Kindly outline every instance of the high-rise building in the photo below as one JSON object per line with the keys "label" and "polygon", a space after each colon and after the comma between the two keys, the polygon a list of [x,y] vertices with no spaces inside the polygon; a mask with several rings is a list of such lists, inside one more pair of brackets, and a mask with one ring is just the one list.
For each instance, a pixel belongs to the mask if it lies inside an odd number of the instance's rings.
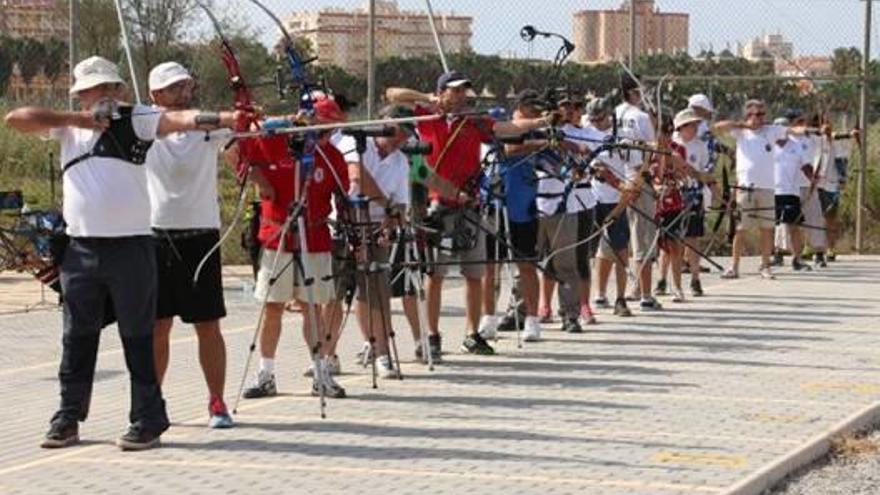
{"label": "high-rise building", "polygon": [[[367,65],[368,10],[365,6],[359,9],[349,10],[334,8],[325,8],[318,11],[296,12],[285,18],[284,22],[289,31],[297,37],[307,39],[318,57],[318,64],[339,66],[349,72],[359,74],[365,73]],[[380,58],[393,56],[410,57],[436,53],[434,40],[426,12],[400,10],[395,0],[376,0],[376,56]],[[470,50],[473,17],[435,12],[435,23],[445,51],[450,54]]]}
{"label": "high-rise building", "polygon": [[768,34],[761,37],[756,37],[739,47],[739,55],[744,58],[754,61],[770,59],[774,59],[790,60],[794,54],[793,42],[787,41],[781,33],[775,34]]}
{"label": "high-rise building", "polygon": [[68,31],[68,23],[67,12],[62,3],[56,0],[0,0],[0,34],[17,38],[30,38],[42,41],[52,38],[62,38],[66,39]]}
{"label": "high-rise building", "polygon": [[619,9],[587,10],[575,12],[573,22],[573,42],[577,45],[572,60],[583,63],[600,63],[616,60],[622,60],[628,58],[630,45],[630,1],[635,1],[636,40],[635,45],[635,55],[662,53],[672,54],[687,51],[689,47],[689,14],[683,13],[661,12],[653,0],[625,0]]}

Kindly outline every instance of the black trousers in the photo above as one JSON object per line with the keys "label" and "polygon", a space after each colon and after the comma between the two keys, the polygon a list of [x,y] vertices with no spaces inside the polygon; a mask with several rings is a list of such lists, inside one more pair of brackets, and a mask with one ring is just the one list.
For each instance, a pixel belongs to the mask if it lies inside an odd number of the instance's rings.
{"label": "black trousers", "polygon": [[65,253],[61,270],[61,281],[64,294],[63,315],[63,350],[59,373],[61,404],[52,421],[84,421],[88,415],[100,336],[107,300],[111,301],[118,318],[118,325],[130,378],[131,403],[129,422],[150,431],[160,433],[169,427],[165,405],[155,374],[153,343],[153,329],[156,306],[157,274],[154,246],[150,235],[120,238],[72,238]]}

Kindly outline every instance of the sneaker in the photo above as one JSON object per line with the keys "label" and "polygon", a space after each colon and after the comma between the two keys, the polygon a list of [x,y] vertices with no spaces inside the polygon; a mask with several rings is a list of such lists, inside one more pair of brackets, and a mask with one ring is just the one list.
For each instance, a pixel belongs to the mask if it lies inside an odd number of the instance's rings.
{"label": "sneaker", "polygon": [[641,293],[639,290],[633,290],[626,295],[626,300],[632,302],[636,302],[642,300]]}
{"label": "sneaker", "polygon": [[672,295],[672,302],[677,303],[681,303],[685,302],[685,296],[683,290],[679,288],[677,288],[673,290]]}
{"label": "sneaker", "polygon": [[771,266],[784,266],[784,255],[778,252],[773,254],[772,260],[771,262]]}
{"label": "sneaker", "polygon": [[653,297],[643,298],[640,302],[640,310],[646,312],[658,311],[662,309],[662,305]]}
{"label": "sneaker", "polygon": [[377,358],[377,369],[380,377],[384,379],[395,379],[400,377],[399,371],[395,368],[393,363],[389,355],[382,355]]}
{"label": "sneaker", "polygon": [[428,342],[429,350],[432,362],[436,363],[442,360],[442,342],[441,335],[437,334],[431,334],[428,338]]}
{"label": "sneaker", "polygon": [[277,395],[277,389],[274,375],[262,372],[258,372],[254,384],[243,391],[242,398],[249,399],[263,398]]}
{"label": "sneaker", "polygon": [[[334,355],[334,356],[324,358],[324,365],[329,373],[334,376],[341,375],[341,365],[340,360],[338,356]],[[314,363],[310,363],[306,370],[302,373],[304,377],[313,377],[314,373]]]}
{"label": "sneaker", "polygon": [[721,278],[730,280],[733,279],[738,279],[739,277],[739,273],[732,268],[728,268],[727,270],[722,273]]}
{"label": "sneaker", "polygon": [[209,413],[210,417],[209,422],[209,428],[214,429],[224,429],[233,427],[234,423],[232,418],[228,411],[223,399],[219,397],[214,397],[209,402]]}
{"label": "sneaker", "polygon": [[467,353],[479,355],[494,355],[495,351],[477,332],[466,337],[461,346],[462,351]]}
{"label": "sneaker", "polygon": [[589,305],[585,305],[581,307],[580,318],[584,325],[596,325],[597,321],[593,312]]}
{"label": "sneaker", "polygon": [[125,434],[118,438],[116,443],[119,448],[124,451],[134,451],[147,450],[159,446],[160,440],[161,432],[153,432],[149,431],[137,424],[131,424]]}
{"label": "sneaker", "polygon": [[551,308],[548,305],[539,309],[538,313],[539,323],[549,323],[553,321],[552,312]]}
{"label": "sneaker", "polygon": [[43,449],[55,449],[68,447],[79,443],[78,426],[78,422],[57,421],[52,423],[49,430],[46,434],[44,439],[40,445]]}
{"label": "sneaker", "polygon": [[517,316],[513,313],[507,313],[502,318],[496,328],[497,332],[514,332],[523,329],[525,316],[521,314]]}
{"label": "sneaker", "polygon": [[324,391],[324,396],[330,398],[341,399],[346,397],[346,392],[344,388],[336,382],[332,376],[326,373],[325,373],[322,380],[313,380],[311,392],[311,395],[316,397],[320,396],[320,391],[319,387],[323,385]]}
{"label": "sneaker", "polygon": [[814,257],[814,263],[817,267],[822,268],[827,268],[827,264],[824,253],[816,253]]}
{"label": "sneaker", "polygon": [[527,317],[525,323],[523,334],[523,340],[526,342],[538,342],[541,338],[541,327],[539,322],[536,317]]}
{"label": "sneaker", "polygon": [[762,278],[762,279],[769,280],[774,280],[775,276],[772,272],[771,268],[769,266],[765,266],[760,269],[759,273]]}
{"label": "sneaker", "polygon": [[695,297],[702,297],[704,294],[700,279],[692,279],[690,284],[692,295]]}
{"label": "sneaker", "polygon": [[565,321],[562,327],[562,331],[566,333],[576,334],[584,332],[577,319],[569,319]]}
{"label": "sneaker", "polygon": [[627,302],[625,298],[618,298],[615,303],[613,315],[623,317],[628,317],[632,316],[632,312],[630,310],[627,306]]}
{"label": "sneaker", "polygon": [[826,258],[827,262],[835,262],[836,260],[836,252],[830,249],[827,253]]}
{"label": "sneaker", "polygon": [[808,264],[804,263],[798,258],[793,258],[792,263],[792,269],[797,272],[800,271],[810,272],[813,269]]}
{"label": "sneaker", "polygon": [[593,304],[596,308],[606,309],[611,307],[608,300],[606,296],[599,296],[594,299]]}
{"label": "sneaker", "polygon": [[491,315],[485,315],[482,316],[479,324],[478,331],[483,338],[487,340],[492,340],[497,338],[498,317]]}
{"label": "sneaker", "polygon": [[424,362],[425,357],[424,356],[424,350],[422,344],[420,340],[415,343],[414,352],[415,357],[417,361],[422,362]]}
{"label": "sneaker", "polygon": [[373,358],[372,344],[369,342],[364,342],[360,351],[356,355],[356,362],[365,368],[371,365]]}
{"label": "sneaker", "polygon": [[654,291],[654,295],[659,296],[663,296],[667,295],[667,282],[663,279],[658,280],[658,281]]}

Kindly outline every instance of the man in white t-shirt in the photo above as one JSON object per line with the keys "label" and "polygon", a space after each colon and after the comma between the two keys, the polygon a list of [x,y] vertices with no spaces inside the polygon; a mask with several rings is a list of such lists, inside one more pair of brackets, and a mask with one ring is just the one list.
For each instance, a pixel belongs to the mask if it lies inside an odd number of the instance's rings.
{"label": "man in white t-shirt", "polygon": [[840,198],[846,187],[848,178],[848,164],[851,148],[851,139],[857,142],[860,136],[860,131],[856,129],[841,133],[834,133],[830,122],[824,122],[822,128],[822,162],[825,166],[820,172],[821,179],[818,186],[818,190],[822,211],[826,220],[828,248],[827,261],[835,261],[836,257],[835,248],[840,232],[840,225],[838,217]]}
{"label": "man in white t-shirt", "polygon": [[[656,241],[657,227],[654,221],[656,207],[655,196],[650,180],[645,180],[647,155],[642,151],[631,150],[623,152],[626,165],[626,180],[637,195],[631,204],[628,213],[631,233],[630,237],[631,247],[637,271],[638,283],[633,292],[634,299],[640,299],[640,310],[645,311],[656,311],[663,308],[651,294],[653,264],[657,256]],[[642,96],[638,81],[625,74],[621,79],[621,94],[624,100],[615,110],[619,128],[619,137],[626,140],[650,143],[656,141],[656,132],[650,116],[640,108]]]}
{"label": "man in white t-shirt", "polygon": [[166,112],[141,105],[130,106],[122,102],[124,83],[115,65],[102,57],[90,57],[74,67],[75,82],[69,91],[79,99],[82,110],[69,112],[33,107],[18,108],[5,116],[6,125],[20,132],[49,135],[60,141],[64,199],[63,209],[70,241],[61,266],[64,318],[60,372],[61,403],[42,445],[45,449],[66,447],[79,442],[78,423],[85,420],[88,414],[100,335],[107,297],[112,298],[131,381],[131,407],[128,430],[116,442],[122,450],[141,450],[155,447],[169,424],[153,360],[153,329],[157,286],[155,253],[150,222],[151,209],[144,163],[148,149],[157,138],[177,132],[199,129],[210,130],[230,126],[240,114],[236,112],[206,113],[195,110]]}
{"label": "man in white t-shirt", "polygon": [[[800,256],[803,246],[803,240],[801,226],[804,220],[802,210],[801,185],[806,175],[804,170],[810,168],[811,158],[802,143],[787,137],[774,143],[775,183],[775,204],[776,208],[775,217],[778,227],[784,229],[791,242],[793,258],[792,267],[795,271],[810,270],[809,266],[802,263]],[[774,120],[774,125],[786,126],[791,122],[786,118]]]}
{"label": "man in white t-shirt", "polygon": [[[226,372],[226,348],[220,327],[220,319],[226,315],[221,273],[222,269],[219,245],[221,224],[217,185],[218,153],[231,138],[230,130],[220,130],[213,132],[187,132],[173,133],[155,141],[147,154],[146,171],[152,210],[151,223],[155,239],[159,283],[154,341],[157,376],[161,386],[168,366],[170,351],[170,335],[175,315],[185,323],[193,324],[198,339],[200,362],[209,392],[208,407],[210,428],[228,428],[234,425],[223,398]],[[175,62],[165,62],[153,68],[149,76],[149,90],[156,107],[166,110],[185,110],[191,107],[195,82],[185,67]],[[202,261],[210,253],[209,257],[202,267]]]}
{"label": "man in white t-shirt", "polygon": [[719,121],[714,127],[715,132],[728,134],[737,140],[737,196],[736,200],[741,213],[741,221],[738,226],[733,245],[733,264],[721,277],[728,279],[738,278],[741,257],[745,241],[745,232],[752,228],[758,228],[760,232],[760,249],[762,258],[760,272],[761,276],[766,279],[774,278],[770,266],[770,258],[773,247],[773,232],[775,221],[769,213],[775,211],[773,144],[785,136],[787,131],[784,127],[765,124],[766,106],[762,100],[748,100],[744,107],[745,121]]}
{"label": "man in white t-shirt", "polygon": [[[614,306],[614,315],[625,317],[633,315],[627,306],[626,296],[628,249],[630,232],[628,219],[625,214],[618,214],[611,220],[610,215],[620,208],[621,195],[620,188],[626,177],[626,164],[623,160],[622,154],[616,151],[602,152],[591,164],[596,170],[596,174],[592,179],[593,192],[598,200],[595,209],[596,224],[600,227],[610,221],[599,239],[597,253],[597,296],[594,301],[596,307],[603,308],[610,307],[606,294],[612,268],[614,266],[616,283],[616,298]],[[611,110],[605,100],[593,100],[587,108],[587,115],[590,127],[606,137],[611,136],[612,130]]]}
{"label": "man in white t-shirt", "polygon": [[[400,126],[396,126],[394,135],[389,137],[364,138],[364,149],[357,164],[348,168],[351,179],[351,194],[366,204],[359,206],[361,216],[359,222],[368,222],[375,225],[369,232],[379,231],[375,238],[362,239],[360,262],[366,262],[370,273],[360,270],[355,273],[357,288],[357,299],[356,314],[362,332],[369,340],[380,376],[384,378],[398,378],[400,374],[391,357],[389,344],[392,333],[390,311],[391,289],[389,272],[379,269],[369,269],[373,263],[383,266],[389,262],[390,233],[401,225],[410,202],[409,161],[400,149],[410,135]],[[394,108],[390,107],[382,110],[382,116],[391,117],[397,114]]]}

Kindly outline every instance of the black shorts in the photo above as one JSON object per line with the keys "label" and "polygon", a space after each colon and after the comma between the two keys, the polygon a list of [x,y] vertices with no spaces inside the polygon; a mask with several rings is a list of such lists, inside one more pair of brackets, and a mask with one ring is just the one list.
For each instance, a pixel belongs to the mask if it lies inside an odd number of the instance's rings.
{"label": "black shorts", "polygon": [[[593,239],[588,242],[578,245],[576,249],[578,268],[578,272],[582,280],[588,280],[590,277],[590,260],[595,257],[598,244],[597,239]],[[593,209],[578,212],[578,242],[582,241],[590,237],[595,232],[595,213]]]}
{"label": "black shorts", "polygon": [[801,207],[801,201],[799,196],[795,195],[776,195],[775,199],[776,219],[777,223],[786,224],[801,224],[804,220]]}
{"label": "black shorts", "polygon": [[510,222],[510,234],[508,241],[514,250],[514,259],[529,258],[537,258],[538,226],[538,221],[536,221],[522,223]]}
{"label": "black shorts", "polygon": [[166,230],[155,232],[154,237],[158,276],[157,319],[165,319],[177,316],[185,323],[197,323],[217,320],[227,315],[226,311],[222,283],[220,250],[218,248],[205,263],[195,284],[193,280],[196,269],[204,257],[219,241],[219,231],[207,231]]}
{"label": "black shorts", "polygon": [[819,189],[818,191],[820,203],[824,215],[832,214],[836,214],[840,203],[840,192],[827,191],[823,189]]}
{"label": "black shorts", "polygon": [[[414,287],[407,283],[406,268],[412,269],[412,266],[404,267],[399,265],[405,261],[406,250],[410,251],[409,262],[426,261],[427,251],[423,246],[414,247],[413,243],[408,243],[398,242],[392,254],[391,265],[391,269],[389,272],[391,287],[391,298],[399,298],[416,294]],[[418,269],[421,274],[426,274],[425,264],[422,264]],[[415,249],[418,249],[418,257],[417,259]]]}
{"label": "black shorts", "polygon": [[[601,237],[600,242],[608,246],[615,252],[619,252],[628,248],[630,237],[630,232],[628,218],[625,211],[617,216],[613,223],[609,226]],[[598,203],[594,209],[596,226],[602,226],[609,214],[617,207],[617,203]]]}
{"label": "black shorts", "polygon": [[356,275],[357,264],[352,254],[347,247],[343,239],[338,238],[333,240],[333,247],[331,264],[335,290],[336,300],[341,301],[347,301],[349,297],[353,297],[356,291]]}
{"label": "black shorts", "polygon": [[489,261],[500,261],[506,259],[508,254],[506,244],[506,232],[504,215],[503,211],[498,212],[496,217],[496,211],[493,207],[491,210],[487,211],[484,217],[486,225],[491,226],[493,231],[496,231],[502,242],[497,242],[497,236],[487,233],[486,238],[486,259]]}
{"label": "black shorts", "polygon": [[684,237],[689,238],[697,238],[705,236],[705,212],[701,203],[699,206],[692,207],[690,212],[685,215],[686,228]]}
{"label": "black shorts", "polygon": [[676,241],[680,241],[686,229],[685,221],[687,214],[680,211],[674,212],[668,213],[660,217],[661,233],[661,239]]}

